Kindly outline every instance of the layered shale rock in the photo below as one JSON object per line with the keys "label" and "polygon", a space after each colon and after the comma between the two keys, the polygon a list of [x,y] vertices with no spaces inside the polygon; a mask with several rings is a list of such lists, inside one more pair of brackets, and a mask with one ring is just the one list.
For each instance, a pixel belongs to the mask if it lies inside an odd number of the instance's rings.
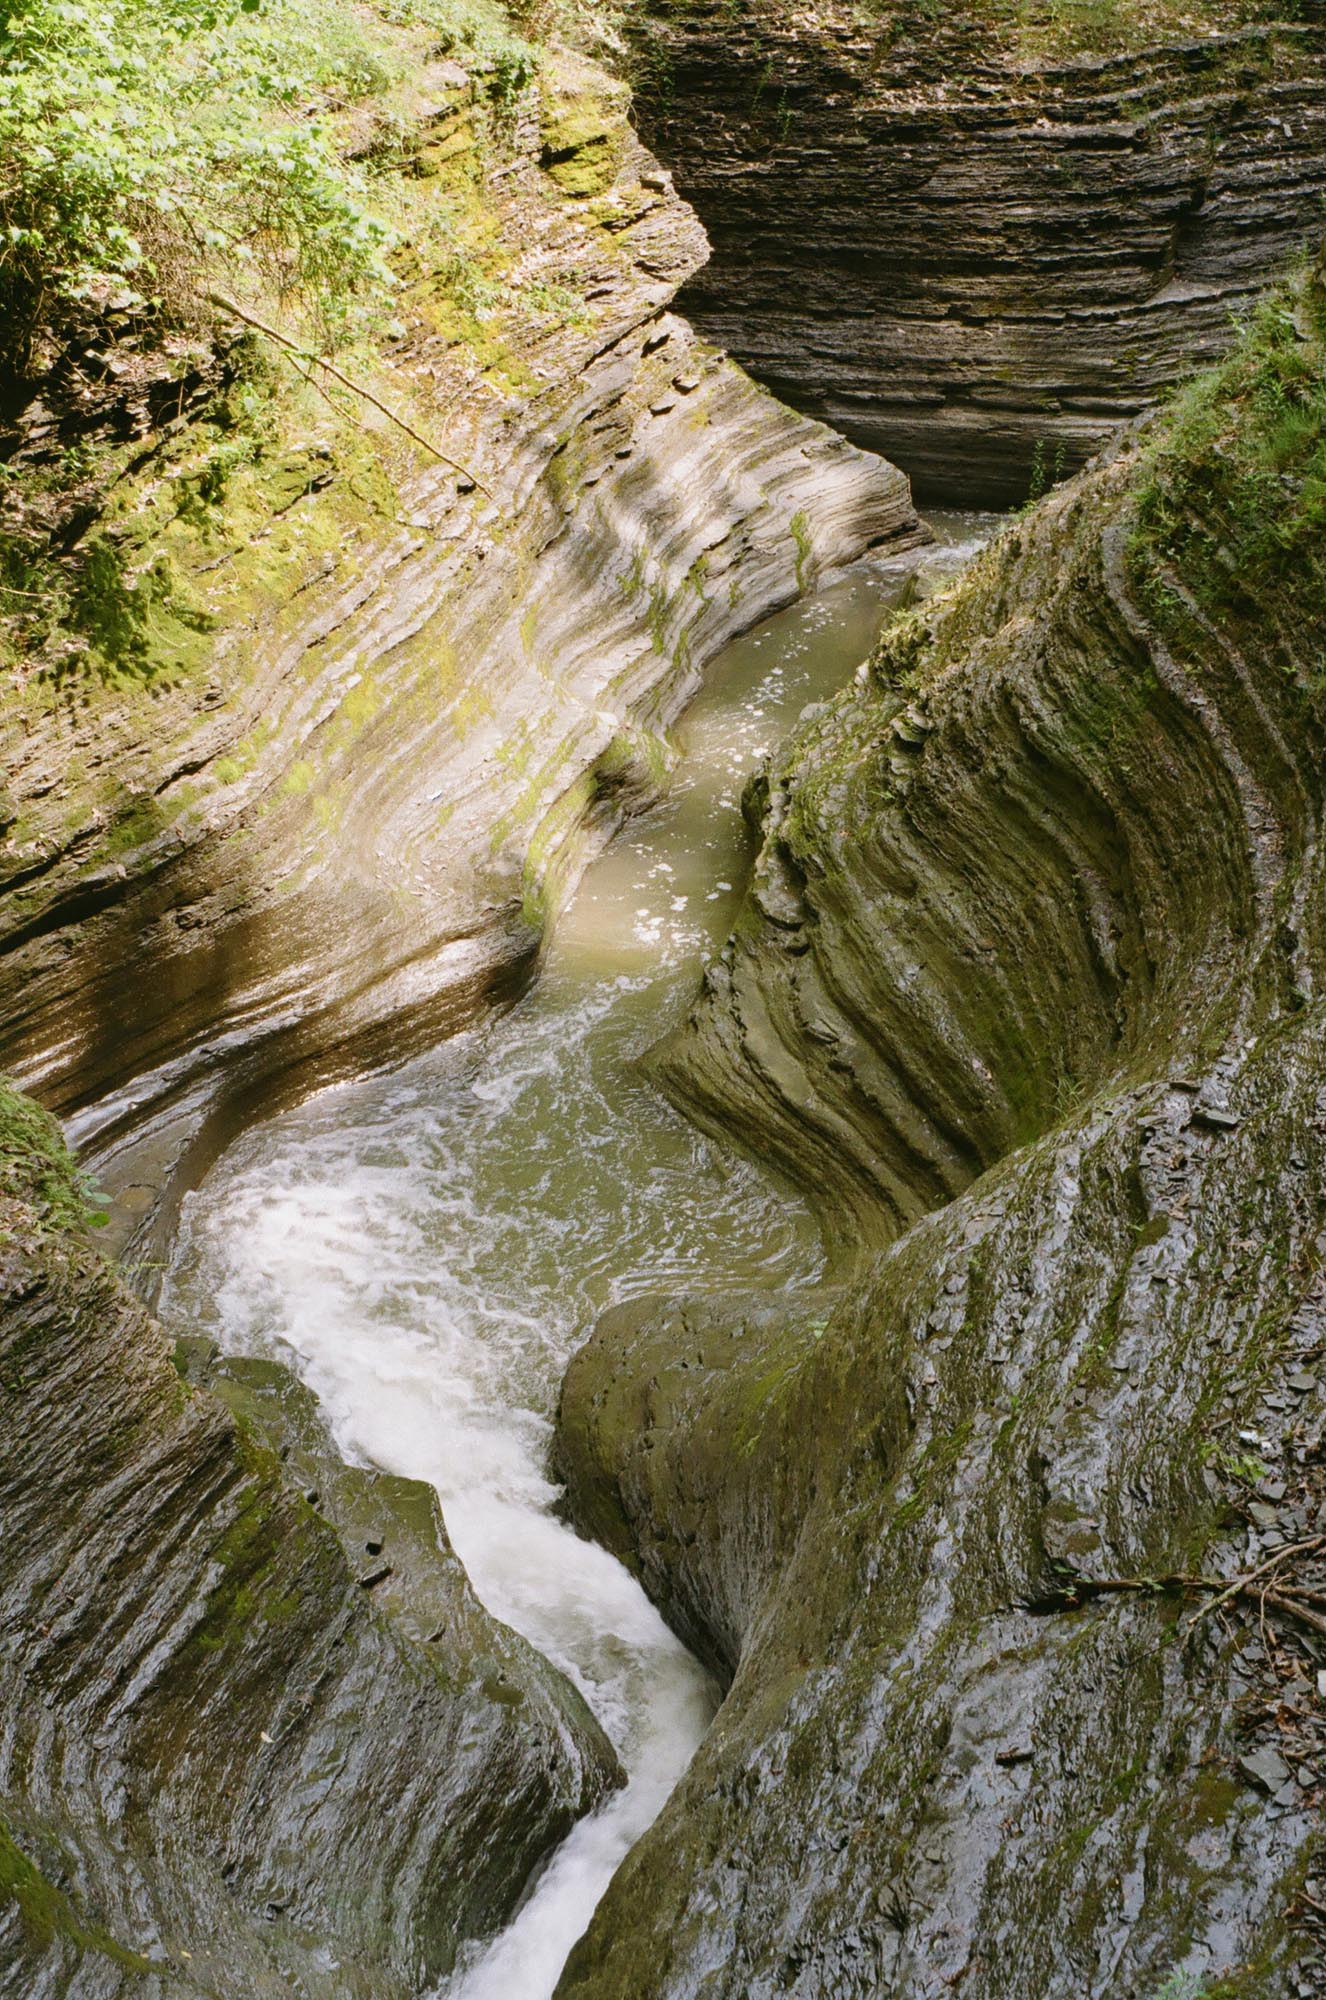
{"label": "layered shale rock", "polygon": [[[716,1724],[676,1796],[622,1870],[558,1989],[569,2000],[795,1995],[802,2000],[977,2000],[1316,1995],[1326,1971],[1317,1921],[1326,1710],[1320,1696],[1322,1574],[1311,1570],[1326,1525],[1325,1252],[1326,879],[1322,878],[1326,294],[1311,290],[1265,310],[1229,365],[1187,397],[1167,427],[1070,484],[1004,534],[959,586],[889,630],[856,685],[804,726],[768,775],[761,860],[741,922],[658,1068],[678,1101],[773,1162],[819,1206],[837,1258],[821,1299],[693,1297],[632,1303],[604,1319],[565,1382],[559,1447],[577,1517],[633,1563],[663,1608],[730,1683]],[[1265,1563],[1271,1581],[1195,1620],[1196,1604]]]}
{"label": "layered shale rock", "polygon": [[782,396],[900,463],[923,496],[1008,506],[1082,463],[1115,424],[1150,406],[1164,386],[1228,342],[1230,315],[1270,280],[1316,226],[1326,185],[1326,40],[1316,6],[1013,8],[970,0],[951,10],[891,5],[870,14],[828,1],[808,11],[771,0],[654,2],[642,21],[641,127],[702,216],[714,255],[685,291],[687,313]]}
{"label": "layered shale rock", "polygon": [[[402,261],[399,320],[367,397],[269,349],[108,327],[102,345],[62,351],[6,412],[5,576],[33,572],[60,615],[45,628],[4,601],[12,670],[0,701],[5,849],[0,899],[0,1050],[49,1103],[77,1112],[113,1201],[112,1246],[155,1219],[239,1121],[319,1079],[354,1072],[457,1024],[524,967],[586,849],[659,782],[672,756],[667,730],[722,641],[868,545],[921,537],[903,476],[775,404],[668,309],[706,248],[698,225],[627,128],[623,90],[568,58],[502,114],[458,63],[432,59],[415,79],[417,121],[391,136],[418,230]],[[437,1982],[463,1945],[507,1919],[533,1867],[620,1776],[612,1750],[573,1689],[475,1600],[427,1489],[339,1464],[312,1403],[282,1372],[181,1355],[79,1236],[89,1192],[30,1103],[0,1086],[3,1675],[0,1687],[0,1990],[19,1996],[405,1996]]]}
{"label": "layered shale rock", "polygon": [[[83,1194],[36,1109],[0,1088],[6,1166],[0,1196],[0,1475],[6,1512],[0,1578],[4,1634],[0,1697],[0,1992],[19,2000],[57,1996],[379,1995],[413,1995],[451,1966],[459,1943],[502,1922],[535,1862],[620,1776],[614,1754],[570,1684],[480,1606],[448,1545],[433,1495],[417,1488],[424,1518],[413,1547],[393,1546],[391,1564],[353,1563],[321,1511],[323,1496],[287,1485],[280,1461],[214,1399],[184,1386],[162,1331],[69,1225]],[[331,1465],[332,1509],[348,1527],[358,1484],[361,1513],[373,1478]],[[302,1411],[303,1474],[316,1416]]]}
{"label": "layered shale rock", "polygon": [[115,479],[51,521],[50,542],[85,551],[77,591],[93,637],[46,672],[18,676],[3,701],[5,864],[0,905],[0,1059],[57,1110],[76,1111],[117,1196],[117,1241],[258,1105],[446,1031],[530,960],[544,919],[586,848],[659,778],[671,755],[666,732],[723,640],[873,543],[920,536],[902,475],[782,408],[668,310],[675,290],[705,256],[703,232],[625,125],[624,92],[586,65],[552,72],[499,149],[485,148],[473,85],[454,63],[437,63],[419,84],[432,107],[415,138],[414,201],[461,213],[490,305],[478,319],[421,250],[406,260],[397,333],[375,393],[457,463],[444,463],[365,403],[280,389],[265,438],[244,415],[242,356],[165,355],[165,373],[122,359],[89,399],[86,367],[53,378],[12,422],[10,474],[20,490],[74,445],[111,452]]}

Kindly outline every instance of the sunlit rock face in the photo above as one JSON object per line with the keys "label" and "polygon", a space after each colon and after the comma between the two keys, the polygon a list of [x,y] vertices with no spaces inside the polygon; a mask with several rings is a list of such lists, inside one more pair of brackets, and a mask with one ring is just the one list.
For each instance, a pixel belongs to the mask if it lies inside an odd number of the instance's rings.
{"label": "sunlit rock face", "polygon": [[[620,87],[593,73],[617,134],[609,156],[592,143],[593,188],[567,188],[565,146],[545,141],[536,120],[483,192],[488,218],[534,286],[542,268],[579,270],[584,310],[524,326],[502,379],[446,332],[426,270],[403,289],[387,394],[409,404],[466,470],[458,473],[381,423],[370,441],[314,399],[285,451],[198,546],[177,519],[157,524],[197,596],[199,632],[168,631],[187,667],[154,660],[150,679],[84,687],[27,683],[0,707],[8,833],[0,891],[0,1061],[77,1122],[116,1194],[120,1241],[257,1106],[444,1034],[531,962],[544,916],[573,877],[588,847],[654,787],[672,755],[666,734],[720,644],[870,545],[921,535],[902,474],[776,403],[669,309],[677,288],[707,254],[701,226],[624,124]],[[464,96],[429,137],[466,168]],[[136,384],[133,409],[107,408],[106,425],[147,421],[155,405]]]}
{"label": "sunlit rock face", "polygon": [[[475,155],[463,76],[439,64],[418,176],[458,171],[536,293],[542,272],[577,264],[584,310],[532,317],[502,373],[456,338],[426,269],[409,277],[380,387],[455,459],[314,399],[281,403],[291,426],[205,526],[172,504],[235,370],[224,351],[178,380],[136,365],[92,396],[36,395],[5,441],[13,466],[39,469],[70,441],[129,440],[128,465],[107,503],[123,544],[187,577],[190,614],[145,617],[122,672],[17,676],[0,701],[4,849],[0,880],[0,1061],[74,1120],[112,1197],[111,1248],[139,1233],[138,1284],[149,1291],[175,1197],[237,1125],[318,1081],[359,1072],[458,1026],[528,970],[546,920],[596,841],[655,790],[673,755],[668,732],[722,641],[871,545],[922,539],[903,475],[775,402],[669,309],[706,250],[699,224],[625,126],[622,87],[577,71],[577,123],[525,107],[500,162]],[[8,1129],[0,1129],[0,1625],[0,1991],[16,2000],[277,2000],[403,2000],[435,1987],[465,1943],[502,1926],[540,1860],[622,1776],[611,1747],[568,1681],[481,1607],[451,1549],[429,1487],[395,1480],[391,1555],[380,1562],[375,1475],[340,1464],[315,1412],[278,1367],[227,1411],[109,1269],[12,1179]]]}
{"label": "sunlit rock face", "polygon": [[[1284,1999],[1321,1990],[1322,1946],[1299,1894],[1319,1838],[1319,1632],[1281,1607],[1261,1629],[1255,1601],[1188,1627],[1195,1595],[1146,1578],[1237,1577],[1323,1527],[1323,1193],[1323,615],[1318,514],[1326,406],[1322,295],[1309,289],[1270,308],[1227,371],[1183,403],[1177,423],[1082,476],[1009,528],[951,593],[887,631],[866,673],[775,757],[763,790],[764,843],[744,911],[685,1024],[653,1059],[675,1100],[789,1177],[821,1211],[837,1266],[818,1301],[711,1295],[637,1301],[606,1316],[566,1377],[559,1448],[578,1519],[622,1553],[730,1690],[687,1780],[617,1880],[558,1990],[568,2000],[676,2000],[702,1994],[1049,2000],[1193,1990]],[[1268,531],[1266,480],[1285,498]]]}
{"label": "sunlit rock face", "polygon": [[783,397],[902,465],[923,497],[1015,505],[1081,464],[1115,425],[1149,406],[1168,384],[1228,342],[1230,315],[1280,272],[1318,224],[1326,185],[1326,36],[1307,10],[1263,7],[1097,11],[1094,46],[1072,46],[1068,31],[1087,11],[889,7],[873,15],[820,0],[809,10],[763,1],[672,6],[656,0],[637,27],[643,52],[642,129],[699,212],[714,251],[685,291],[684,310]]}

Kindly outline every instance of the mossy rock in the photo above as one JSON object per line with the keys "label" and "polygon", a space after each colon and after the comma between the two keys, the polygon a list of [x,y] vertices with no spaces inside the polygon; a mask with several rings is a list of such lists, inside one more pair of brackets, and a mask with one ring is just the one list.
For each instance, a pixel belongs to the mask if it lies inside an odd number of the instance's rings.
{"label": "mossy rock", "polygon": [[620,171],[628,135],[628,125],[623,104],[585,90],[573,96],[545,100],[542,134],[541,165],[564,193],[581,199],[604,195]]}

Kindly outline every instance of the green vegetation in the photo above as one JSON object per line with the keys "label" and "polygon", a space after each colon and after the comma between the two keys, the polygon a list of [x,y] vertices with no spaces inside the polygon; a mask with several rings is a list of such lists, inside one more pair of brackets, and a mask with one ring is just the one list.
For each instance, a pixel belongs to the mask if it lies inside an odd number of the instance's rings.
{"label": "green vegetation", "polygon": [[1318,272],[1262,303],[1246,323],[1230,356],[1179,394],[1148,451],[1130,553],[1150,610],[1175,644],[1198,643],[1202,621],[1217,621],[1233,629],[1257,619],[1270,632],[1293,626],[1296,602],[1314,613],[1326,595],[1326,301]]}
{"label": "green vegetation", "polygon": [[[43,700],[76,687],[178,682],[206,660],[240,598],[266,595],[282,552],[309,552],[330,515],[340,540],[353,497],[374,515],[391,512],[393,477],[381,415],[421,444],[439,432],[425,377],[392,378],[389,362],[406,331],[453,355],[458,375],[481,373],[498,393],[533,393],[542,378],[530,355],[554,328],[589,324],[585,269],[568,261],[523,269],[528,242],[487,186],[491,169],[508,164],[520,106],[539,112],[549,196],[601,193],[617,173],[625,143],[627,94],[565,48],[605,39],[591,0],[559,0],[537,29],[559,35],[554,60],[492,0],[37,0],[25,12],[0,0],[0,386],[17,416],[0,469],[0,663]],[[328,486],[349,490],[312,509],[295,504]],[[290,452],[291,435],[319,443]]]}
{"label": "green vegetation", "polygon": [[40,1226],[56,1230],[76,1230],[104,1224],[107,1218],[89,1176],[78,1165],[54,1119],[0,1075],[0,1202],[7,1196],[36,1210]]}
{"label": "green vegetation", "polygon": [[796,554],[795,560],[796,578],[798,591],[804,592],[807,586],[809,564],[813,554],[813,547],[808,516],[804,509],[800,509],[791,517],[790,528]]}
{"label": "green vegetation", "polygon": [[142,1974],[162,1969],[139,1954],[126,1949],[105,1932],[80,1923],[67,1897],[28,1859],[0,1821],[0,1903],[13,1902],[26,1947],[35,1953],[46,1953],[58,1936],[80,1950],[90,1950],[109,1958],[123,1970]]}
{"label": "green vegetation", "polygon": [[398,236],[380,183],[399,162],[409,125],[412,74],[424,56],[452,49],[467,54],[497,106],[508,106],[534,75],[535,53],[483,0],[382,0],[379,6],[344,7],[331,0],[38,0],[22,7],[10,1],[0,19],[0,359],[23,368],[47,319],[73,307],[159,305],[173,318],[208,317],[207,292],[219,280],[300,307],[320,345],[339,343],[380,313],[395,283],[390,258]]}

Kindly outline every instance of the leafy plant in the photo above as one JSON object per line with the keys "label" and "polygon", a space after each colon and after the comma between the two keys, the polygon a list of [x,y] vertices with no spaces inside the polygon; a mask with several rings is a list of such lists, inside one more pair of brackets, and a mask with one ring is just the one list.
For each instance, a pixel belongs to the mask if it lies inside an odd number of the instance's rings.
{"label": "leafy plant", "polygon": [[1326,584],[1326,306],[1318,280],[1306,272],[1297,284],[1264,300],[1242,327],[1228,360],[1203,375],[1177,398],[1152,450],[1132,543],[1132,555],[1151,608],[1181,644],[1185,619],[1193,615],[1172,582],[1178,576],[1198,613],[1235,624],[1260,603],[1276,600],[1284,617],[1299,594],[1315,606]]}
{"label": "leafy plant", "polygon": [[88,1173],[79,1167],[55,1120],[5,1078],[0,1076],[0,1195],[24,1202],[36,1210],[40,1226],[66,1231],[102,1226],[109,1220],[103,1205],[106,1198],[98,1193]]}
{"label": "leafy plant", "polygon": [[334,347],[373,321],[393,287],[391,256],[398,239],[375,177],[375,148],[348,120],[354,106],[369,104],[392,126],[386,97],[417,60],[420,26],[446,47],[469,52],[495,106],[511,109],[534,75],[537,51],[475,0],[385,0],[377,9],[347,10],[328,0],[0,0],[0,362],[22,368],[44,320],[82,302],[158,303],[176,318],[201,317],[209,283],[246,281],[301,309],[319,343]]}

